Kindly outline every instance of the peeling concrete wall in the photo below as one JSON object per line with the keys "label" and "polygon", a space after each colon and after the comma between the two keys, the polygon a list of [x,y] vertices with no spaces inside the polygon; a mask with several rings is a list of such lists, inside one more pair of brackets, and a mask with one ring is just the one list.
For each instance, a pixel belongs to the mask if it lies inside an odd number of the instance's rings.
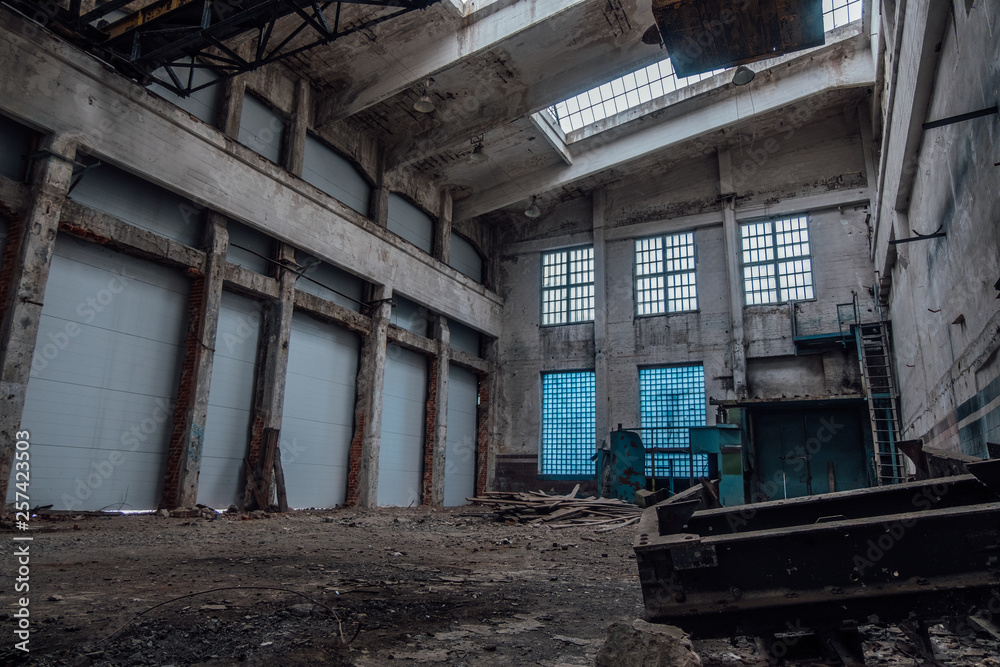
{"label": "peeling concrete wall", "polygon": [[[895,355],[901,393],[903,436],[975,456],[986,456],[986,442],[1000,443],[1000,302],[994,285],[1000,278],[1000,170],[994,166],[1000,131],[1000,117],[994,115],[923,131],[918,152],[902,169],[903,179],[913,178],[912,196],[895,218],[895,237],[906,238],[917,232],[927,235],[941,227],[948,237],[896,246],[897,258],[891,273],[890,313],[894,328]],[[976,2],[967,10],[967,3],[955,3],[944,31],[925,120],[936,120],[991,107],[1000,101],[1000,14],[995,3]],[[888,131],[901,137],[907,131],[901,118]],[[910,47],[912,25],[904,34],[903,53]],[[882,242],[874,250],[879,258],[891,249]]]}
{"label": "peeling concrete wall", "polygon": [[[501,229],[500,292],[505,302],[500,350],[501,398],[497,488],[563,488],[568,483],[537,480],[541,422],[541,374],[549,371],[606,369],[606,395],[600,394],[597,441],[618,424],[639,426],[639,367],[679,364],[704,364],[707,399],[734,400],[732,301],[720,193],[720,161],[714,149],[603,192],[603,210],[588,197],[564,202],[537,220],[516,220]],[[771,147],[749,178],[736,183],[736,221],[795,213],[809,213],[816,299],[799,304],[798,320],[803,334],[838,332],[837,303],[849,303],[858,292],[864,319],[874,318],[870,290],[874,277],[868,253],[867,178],[857,107],[852,106],[799,125],[788,140],[780,141],[784,129],[775,128],[755,140]],[[788,305],[743,307],[749,398],[824,397],[861,394],[856,350],[838,345],[808,356],[796,356]],[[697,256],[698,311],[660,316],[635,317],[633,276],[635,239],[659,234],[694,231]],[[540,328],[541,252],[595,242],[604,239],[604,282],[596,287],[607,305],[603,322]],[[730,144],[735,169],[750,153]],[[707,423],[714,423],[715,411],[707,405]]]}

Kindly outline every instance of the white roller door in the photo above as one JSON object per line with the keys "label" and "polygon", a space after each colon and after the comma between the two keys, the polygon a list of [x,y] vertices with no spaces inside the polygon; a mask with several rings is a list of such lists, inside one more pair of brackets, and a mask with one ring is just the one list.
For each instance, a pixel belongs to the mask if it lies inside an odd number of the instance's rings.
{"label": "white roller door", "polygon": [[251,94],[245,94],[240,125],[238,135],[238,141],[252,150],[275,163],[280,164],[282,159],[285,127],[285,123],[281,114]]}
{"label": "white roller door", "polygon": [[372,188],[368,181],[352,163],[312,135],[308,133],[305,143],[302,178],[340,201],[362,215],[368,216]]}
{"label": "white roller door", "polygon": [[353,423],[360,339],[354,334],[336,326],[321,323],[300,312],[293,315],[280,442],[282,465],[286,482],[288,503],[292,508],[327,507],[343,504],[346,494],[349,448],[353,433]]}
{"label": "white roller door", "polygon": [[467,240],[453,232],[451,236],[451,240],[449,266],[457,270],[478,283],[482,283],[482,259],[475,247]]}
{"label": "white roller door", "polygon": [[244,458],[247,454],[253,408],[257,354],[261,315],[260,303],[229,292],[223,292],[216,339],[198,488],[198,502],[216,508],[225,508],[242,500],[245,485]]}
{"label": "white roller door", "polygon": [[388,197],[387,218],[387,229],[410,242],[427,253],[432,253],[434,233],[434,220],[428,215],[407,200],[392,192]]}
{"label": "white roller door", "polygon": [[448,391],[444,502],[444,506],[456,506],[468,504],[467,498],[475,495],[476,451],[478,396],[478,379],[476,375],[465,369],[452,365],[449,370]]}
{"label": "white roller door", "polygon": [[57,239],[46,291],[22,424],[31,434],[31,500],[33,505],[53,504],[56,509],[154,509],[160,502],[186,327],[189,280],[179,272],[60,235]]}
{"label": "white roller door", "polygon": [[415,506],[421,503],[427,381],[427,361],[425,357],[414,352],[394,347],[387,356],[384,385],[377,501],[380,506]]}

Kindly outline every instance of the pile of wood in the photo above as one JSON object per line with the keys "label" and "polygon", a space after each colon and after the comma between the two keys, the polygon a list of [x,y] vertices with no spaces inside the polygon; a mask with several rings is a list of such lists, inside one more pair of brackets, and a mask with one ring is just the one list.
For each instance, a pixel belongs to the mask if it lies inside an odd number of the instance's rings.
{"label": "pile of wood", "polygon": [[491,506],[504,520],[546,525],[554,529],[573,527],[594,527],[603,532],[635,524],[639,521],[642,510],[636,506],[617,499],[587,497],[578,499],[579,484],[571,493],[564,496],[549,495],[540,491],[527,493],[517,492],[486,492],[485,495],[467,499],[476,504]]}

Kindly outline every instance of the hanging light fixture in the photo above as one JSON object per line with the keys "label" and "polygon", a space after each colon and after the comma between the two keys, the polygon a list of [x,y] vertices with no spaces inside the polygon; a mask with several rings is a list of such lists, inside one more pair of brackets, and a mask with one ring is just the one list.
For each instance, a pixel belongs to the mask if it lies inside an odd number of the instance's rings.
{"label": "hanging light fixture", "polygon": [[476,142],[474,149],[470,156],[470,161],[477,163],[484,163],[488,161],[489,157],[485,151],[483,145],[481,138],[480,140]]}
{"label": "hanging light fixture", "polygon": [[755,72],[746,66],[741,65],[735,71],[732,83],[737,86],[743,86],[749,84],[755,77]]}
{"label": "hanging light fixture", "polygon": [[430,81],[429,79],[424,83],[423,95],[414,103],[413,108],[416,112],[428,114],[434,111],[435,107],[433,102],[429,96],[429,89]]}
{"label": "hanging light fixture", "polygon": [[537,204],[537,196],[533,196],[530,204],[528,208],[524,211],[524,215],[531,219],[535,219],[541,216],[541,212]]}

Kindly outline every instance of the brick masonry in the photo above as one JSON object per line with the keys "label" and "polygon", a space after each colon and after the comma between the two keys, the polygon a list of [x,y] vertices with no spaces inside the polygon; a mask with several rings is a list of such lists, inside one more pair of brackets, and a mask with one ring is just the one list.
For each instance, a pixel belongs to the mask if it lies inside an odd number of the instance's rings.
{"label": "brick masonry", "polygon": [[437,365],[434,358],[429,358],[428,368],[427,400],[425,414],[425,428],[423,466],[422,491],[421,505],[430,505],[433,501],[433,479],[436,432],[437,410],[437,392],[438,378]]}

